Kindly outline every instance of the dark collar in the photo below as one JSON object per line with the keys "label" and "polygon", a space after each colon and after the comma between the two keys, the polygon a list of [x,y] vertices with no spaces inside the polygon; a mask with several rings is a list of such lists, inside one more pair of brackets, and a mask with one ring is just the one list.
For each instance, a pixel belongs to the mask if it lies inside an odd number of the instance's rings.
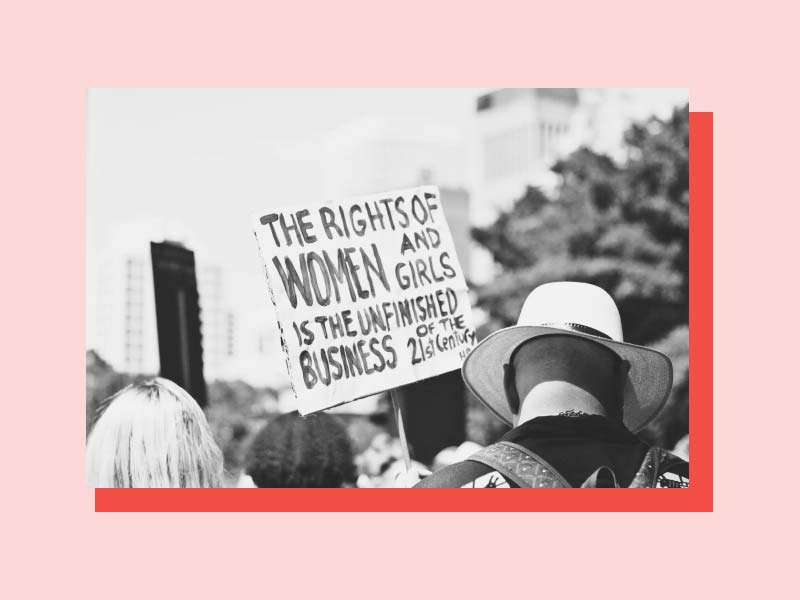
{"label": "dark collar", "polygon": [[516,427],[507,433],[502,439],[509,442],[520,443],[528,439],[563,439],[574,438],[621,443],[637,444],[642,442],[621,423],[596,415],[583,415],[574,417],[558,416],[544,416],[535,418]]}

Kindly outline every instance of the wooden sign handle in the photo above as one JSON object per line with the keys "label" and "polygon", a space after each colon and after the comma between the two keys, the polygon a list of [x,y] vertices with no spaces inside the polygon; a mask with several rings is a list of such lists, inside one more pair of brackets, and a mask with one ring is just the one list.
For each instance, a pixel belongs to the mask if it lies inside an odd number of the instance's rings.
{"label": "wooden sign handle", "polygon": [[407,439],[406,438],[402,416],[400,402],[395,388],[389,391],[394,409],[394,414],[402,447],[405,466],[407,471],[411,471],[411,462]]}

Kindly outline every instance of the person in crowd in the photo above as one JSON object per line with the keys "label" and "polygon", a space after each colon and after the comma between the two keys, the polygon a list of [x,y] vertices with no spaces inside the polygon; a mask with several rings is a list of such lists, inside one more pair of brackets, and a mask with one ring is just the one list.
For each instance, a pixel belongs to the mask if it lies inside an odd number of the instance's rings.
{"label": "person in crowd", "polygon": [[452,464],[465,460],[483,448],[482,446],[472,441],[467,440],[458,446],[450,446],[443,449],[435,456],[432,463],[431,470],[435,472]]}
{"label": "person in crowd", "polygon": [[202,487],[219,487],[222,481],[223,467],[222,453],[214,439],[204,414],[195,400],[180,386],[164,378],[154,378],[143,383],[130,385],[100,404],[87,443],[87,482],[90,487],[172,487],[179,488]]}
{"label": "person in crowd", "polygon": [[[368,447],[356,457],[356,464],[358,475],[356,486],[360,488],[401,487],[406,487],[405,483],[398,483],[406,481],[406,470],[401,441],[391,436],[388,432],[380,432],[374,436]],[[411,467],[414,472],[420,474],[431,474],[424,464],[416,461],[411,461]]]}
{"label": "person in crowd", "polygon": [[666,402],[672,383],[672,365],[668,358],[657,351],[624,342],[619,312],[612,298],[598,286],[574,282],[556,282],[534,288],[524,304],[517,325],[493,333],[476,346],[463,362],[462,373],[468,388],[499,418],[513,428],[499,442],[487,447],[463,461],[450,465],[416,484],[421,487],[689,487],[688,463],[660,448],[650,447],[634,435],[657,415]]}
{"label": "person in crowd", "polygon": [[248,453],[245,470],[257,487],[264,488],[328,488],[349,487],[355,484],[356,473],[351,442],[343,425],[333,416],[326,413],[317,413],[304,417],[294,412],[281,415],[269,422],[255,437]]}

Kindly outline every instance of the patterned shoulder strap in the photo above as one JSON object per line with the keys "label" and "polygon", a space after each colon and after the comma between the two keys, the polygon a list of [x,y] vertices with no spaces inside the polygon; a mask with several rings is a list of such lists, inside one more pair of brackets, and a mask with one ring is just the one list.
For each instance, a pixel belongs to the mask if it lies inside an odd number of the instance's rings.
{"label": "patterned shoulder strap", "polygon": [[[510,442],[503,441],[489,446],[469,457],[470,460],[489,466],[520,487],[529,488],[568,488],[572,487],[561,474],[541,457],[524,447]],[[688,463],[667,451],[657,447],[651,447],[648,451],[631,483],[630,488],[684,488],[689,486]],[[616,487],[617,483],[613,472],[607,467],[600,467],[581,487]],[[604,484],[598,485],[600,479],[608,479]]]}
{"label": "patterned shoulder strap", "polygon": [[470,460],[484,464],[497,471],[507,479],[520,487],[529,488],[556,488],[571,487],[567,481],[550,465],[543,459],[526,448],[511,442],[502,441],[489,446],[469,457]]}
{"label": "patterned shoulder strap", "polygon": [[648,487],[653,488],[685,488],[689,486],[688,465],[684,460],[661,448],[651,447],[647,453],[638,471],[629,487],[634,488]]}

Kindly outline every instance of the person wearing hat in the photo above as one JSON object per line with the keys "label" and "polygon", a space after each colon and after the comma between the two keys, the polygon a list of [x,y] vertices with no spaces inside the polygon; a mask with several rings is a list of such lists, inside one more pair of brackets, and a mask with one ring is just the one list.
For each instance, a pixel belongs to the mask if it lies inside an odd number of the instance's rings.
{"label": "person wearing hat", "polygon": [[688,463],[660,448],[650,447],[635,435],[659,413],[666,401],[672,385],[672,364],[661,352],[624,342],[619,312],[611,296],[598,286],[574,282],[559,282],[542,285],[532,291],[523,306],[517,325],[497,331],[478,344],[466,358],[461,369],[467,386],[494,414],[513,428],[499,441],[464,460],[444,468],[418,483],[416,487],[689,487]]}

